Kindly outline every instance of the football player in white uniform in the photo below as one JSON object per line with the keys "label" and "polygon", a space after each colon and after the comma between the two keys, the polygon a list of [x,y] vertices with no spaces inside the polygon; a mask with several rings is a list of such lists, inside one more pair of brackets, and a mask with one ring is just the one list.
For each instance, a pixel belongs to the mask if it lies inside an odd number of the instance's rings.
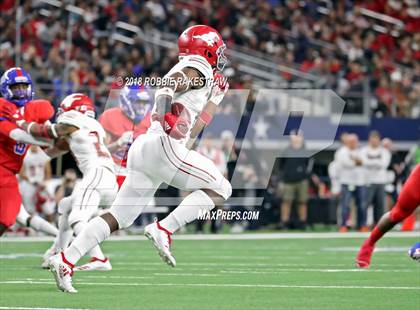
{"label": "football player in white uniform", "polygon": [[[67,96],[60,105],[56,124],[48,125],[42,125],[35,123],[26,123],[18,114],[15,118],[16,124],[35,137],[56,139],[55,146],[44,150],[51,158],[70,150],[74,157],[83,176],[81,183],[77,185],[71,196],[63,198],[59,203],[58,210],[60,215],[59,222],[59,234],[54,246],[58,250],[65,249],[68,245],[73,231],[76,236],[80,233],[87,223],[98,210],[98,206],[109,206],[115,198],[118,188],[114,171],[114,163],[108,150],[105,146],[105,132],[101,125],[95,119],[94,106],[90,98],[83,94],[77,93]],[[92,258],[90,263],[79,267],[78,270],[108,270],[112,269],[108,259],[104,255],[99,246],[95,246],[90,252]]]}
{"label": "football player in white uniform", "polygon": [[[109,237],[113,231],[130,226],[147,205],[158,187],[163,182],[191,192],[174,211],[161,221],[146,226],[145,234],[154,244],[163,260],[171,266],[175,266],[176,262],[170,251],[171,235],[181,227],[196,219],[202,210],[212,210],[215,205],[230,197],[232,189],[230,184],[219,171],[212,161],[195,151],[190,151],[188,147],[198,134],[211,120],[213,114],[223,98],[228,88],[228,84],[223,82],[216,70],[222,70],[226,60],[224,53],[225,45],[220,34],[211,27],[200,25],[187,28],[178,39],[180,61],[165,75],[167,83],[156,92],[152,117],[153,121],[147,133],[136,139],[130,149],[128,156],[128,175],[109,212],[93,219],[64,252],[50,258],[50,268],[54,275],[59,289],[66,292],[76,292],[72,285],[72,267],[89,250]],[[215,77],[218,82],[214,83]]]}

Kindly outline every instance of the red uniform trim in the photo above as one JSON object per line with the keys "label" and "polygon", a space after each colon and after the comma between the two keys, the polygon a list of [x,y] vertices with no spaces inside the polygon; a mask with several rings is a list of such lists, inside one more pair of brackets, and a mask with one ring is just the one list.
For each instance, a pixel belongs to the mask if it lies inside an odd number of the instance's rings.
{"label": "red uniform trim", "polygon": [[17,77],[18,76],[20,77],[23,76],[22,72],[20,68],[16,68]]}
{"label": "red uniform trim", "polygon": [[70,263],[66,258],[65,259],[64,252],[60,252],[61,256],[62,259],[65,264],[66,264],[72,269],[74,268],[74,264]]}
{"label": "red uniform trim", "polygon": [[161,137],[161,143],[165,154],[168,159],[175,168],[178,169],[183,172],[187,174],[197,178],[207,183],[209,183],[208,181],[200,177],[185,170],[180,167],[177,166],[170,158],[167,152],[162,139]]}
{"label": "red uniform trim", "polygon": [[171,232],[165,228],[161,226],[159,222],[157,220],[156,224],[158,229],[163,231],[167,234],[169,242],[170,245],[172,243],[172,239],[171,238],[172,232]]}
{"label": "red uniform trim", "polygon": [[199,170],[203,172],[209,176],[214,180],[216,180],[216,178],[211,174],[205,170],[191,164],[187,162],[186,162],[180,158],[179,157],[175,152],[170,141],[170,139],[171,138],[167,137],[169,144],[173,154],[174,154],[176,158],[184,164],[191,167]]}

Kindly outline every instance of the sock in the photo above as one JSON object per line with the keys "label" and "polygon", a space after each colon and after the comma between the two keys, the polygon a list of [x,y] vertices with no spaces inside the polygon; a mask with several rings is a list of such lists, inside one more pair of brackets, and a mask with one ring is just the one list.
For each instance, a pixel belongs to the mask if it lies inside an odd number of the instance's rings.
{"label": "sock", "polygon": [[183,199],[180,205],[174,210],[164,219],[160,221],[160,225],[172,233],[176,231],[187,224],[198,218],[201,212],[207,212],[213,209],[215,205],[211,198],[202,190],[196,190]]}
{"label": "sock", "polygon": [[[92,257],[95,257],[101,260],[105,260],[105,256],[102,251],[98,244],[89,251],[89,255]],[[80,234],[86,226],[88,224],[85,222],[79,222],[74,225],[73,229],[76,236]]]}
{"label": "sock", "polygon": [[77,236],[69,247],[64,251],[64,255],[67,260],[72,264],[76,264],[80,258],[86,254],[90,250],[94,247],[99,244],[110,236],[110,227],[104,219],[100,217],[96,217],[89,222],[86,226]]}
{"label": "sock", "polygon": [[369,244],[372,246],[376,244],[376,243],[384,234],[379,228],[378,226],[375,226],[368,239]]}
{"label": "sock", "polygon": [[66,249],[68,246],[72,237],[73,233],[72,229],[69,227],[68,220],[68,214],[66,213],[59,216],[58,224],[59,232],[55,241],[55,248],[60,251]]}
{"label": "sock", "polygon": [[50,235],[57,236],[58,234],[58,229],[54,226],[42,218],[36,215],[33,215],[28,222],[29,222],[29,226],[33,228],[38,231],[40,231],[46,233]]}

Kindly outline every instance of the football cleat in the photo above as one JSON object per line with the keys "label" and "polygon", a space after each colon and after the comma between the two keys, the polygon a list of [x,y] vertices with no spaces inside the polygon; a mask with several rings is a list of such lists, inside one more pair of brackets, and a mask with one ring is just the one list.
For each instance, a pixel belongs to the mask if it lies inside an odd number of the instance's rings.
{"label": "football cleat", "polygon": [[112,266],[108,258],[106,258],[102,260],[98,258],[94,257],[92,257],[89,263],[79,266],[76,267],[72,270],[77,271],[92,271],[96,270],[101,271],[108,271],[112,270]]}
{"label": "football cleat", "polygon": [[362,268],[369,268],[371,260],[371,257],[374,250],[374,245],[371,245],[368,240],[365,240],[360,249],[357,256],[356,261],[357,267]]}
{"label": "football cleat", "polygon": [[170,250],[170,245],[172,241],[171,238],[171,233],[160,225],[158,221],[150,224],[145,227],[145,235],[153,244],[156,249],[157,249],[160,256],[164,262],[173,267],[176,267],[176,262]]}
{"label": "football cleat", "polygon": [[57,286],[61,291],[69,293],[77,293],[77,291],[72,285],[73,266],[68,262],[66,260],[62,251],[60,253],[53,256],[49,259],[49,268],[53,275],[54,275]]}
{"label": "football cleat", "polygon": [[420,242],[417,242],[410,250],[409,248],[408,254],[411,258],[420,262]]}

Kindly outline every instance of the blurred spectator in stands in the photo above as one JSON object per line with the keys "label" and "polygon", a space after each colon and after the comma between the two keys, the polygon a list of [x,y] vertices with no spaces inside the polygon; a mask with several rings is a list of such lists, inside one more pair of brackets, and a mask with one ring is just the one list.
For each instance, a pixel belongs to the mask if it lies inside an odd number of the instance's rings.
{"label": "blurred spectator in stands", "polygon": [[279,162],[280,169],[282,170],[282,181],[283,183],[282,194],[281,217],[280,228],[285,228],[290,227],[290,218],[293,202],[297,201],[298,207],[298,216],[299,218],[298,229],[306,229],[307,213],[308,187],[308,182],[313,166],[313,159],[308,156],[308,152],[305,146],[303,133],[300,131],[292,131],[290,134],[290,146],[283,152]]}
{"label": "blurred spectator in stands", "polygon": [[384,213],[385,201],[385,186],[387,183],[387,170],[391,160],[391,154],[388,149],[384,148],[381,143],[381,137],[378,131],[370,131],[368,139],[368,144],[362,148],[360,152],[365,175],[366,192],[365,207],[366,212],[372,203],[373,209],[373,225],[375,225]]}
{"label": "blurred spectator in stands", "polygon": [[231,180],[235,167],[238,156],[238,151],[235,146],[235,144],[234,137],[232,132],[228,130],[226,130],[221,133],[222,146],[222,150],[225,158],[226,164],[227,169],[226,174],[228,180]]}
{"label": "blurred spectator in stands", "polygon": [[213,161],[220,172],[225,173],[226,171],[226,158],[224,153],[222,149],[215,143],[213,135],[209,133],[204,133],[204,137],[201,140],[199,147],[197,148],[197,152],[198,152]]}
{"label": "blurred spectator in stands", "polygon": [[55,200],[57,204],[62,198],[70,196],[72,193],[77,181],[77,175],[75,170],[71,168],[65,170],[64,175],[62,178],[62,184],[58,186],[57,187],[55,191]]}
{"label": "blurred spectator in stands", "polygon": [[[226,159],[225,155],[222,150],[214,141],[213,135],[209,133],[204,133],[204,138],[203,136],[198,147],[196,151],[213,161],[220,172],[226,173]],[[211,233],[217,233],[220,227],[220,220],[211,220]],[[203,220],[198,220],[196,227],[198,232],[203,232],[203,228],[205,221]],[[215,208],[220,207],[219,205]]]}
{"label": "blurred spectator in stands", "polygon": [[29,149],[25,156],[22,168],[19,175],[21,179],[20,185],[20,189],[22,196],[22,202],[26,209],[29,213],[43,215],[52,224],[55,220],[55,204],[54,200],[51,196],[46,187],[46,182],[52,177],[50,159],[40,147],[33,145]]}
{"label": "blurred spectator in stands", "polygon": [[365,190],[364,171],[362,165],[362,160],[360,152],[358,136],[355,134],[347,134],[344,140],[345,145],[338,149],[333,157],[336,164],[339,177],[339,182],[341,186],[340,203],[341,213],[340,232],[347,232],[350,225],[350,204],[353,197],[355,200],[357,211],[357,228],[360,230],[366,230],[366,213],[364,208]]}
{"label": "blurred spectator in stands", "polygon": [[389,211],[396,202],[398,195],[398,188],[401,183],[406,164],[405,166],[404,156],[403,156],[395,150],[392,139],[387,138],[383,138],[382,143],[383,147],[388,150],[391,154],[391,158],[390,163],[388,167],[388,175],[387,179],[388,183],[385,187],[386,195],[386,211]]}

